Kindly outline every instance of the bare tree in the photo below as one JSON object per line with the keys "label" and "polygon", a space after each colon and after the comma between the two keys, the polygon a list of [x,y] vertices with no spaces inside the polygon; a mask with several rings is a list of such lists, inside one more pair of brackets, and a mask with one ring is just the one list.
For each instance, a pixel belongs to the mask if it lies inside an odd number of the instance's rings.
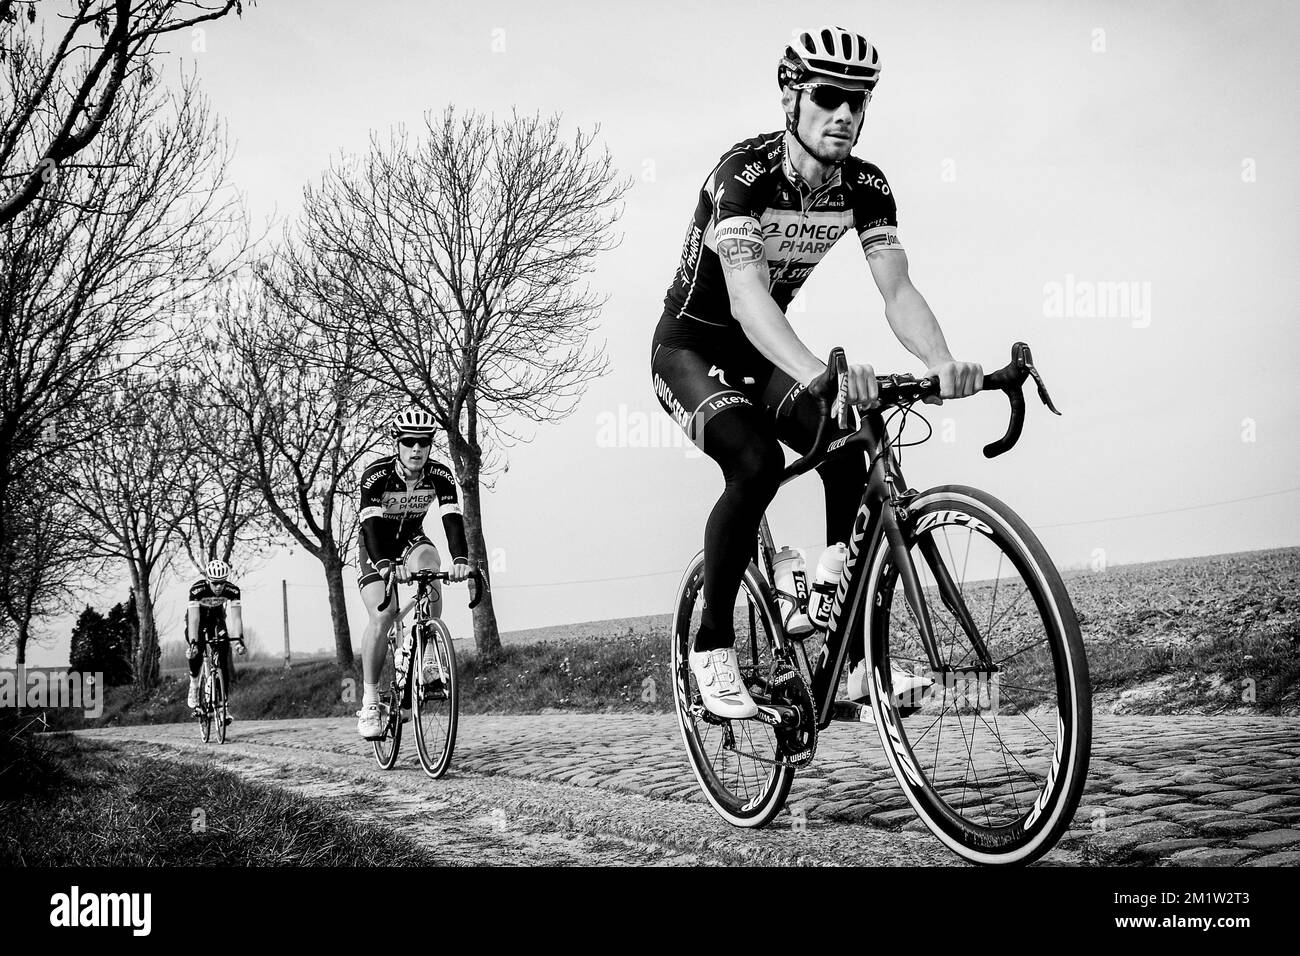
{"label": "bare tree", "polygon": [[0,567],[13,560],[13,549],[23,547],[11,517],[10,499],[25,495],[20,486],[44,466],[48,447],[76,444],[103,388],[122,370],[153,355],[172,334],[160,320],[224,272],[240,250],[215,254],[243,224],[234,198],[222,194],[228,156],[221,132],[191,84],[174,96],[147,88],[137,79],[119,93],[119,106],[89,151],[95,163],[57,178],[40,198],[0,228]]}
{"label": "bare tree", "polygon": [[[68,0],[54,17],[39,15],[36,3],[0,0],[0,62],[8,76],[0,88],[0,199],[0,226],[15,218],[59,175],[59,169],[84,151],[109,124],[122,96],[134,86],[154,81],[154,55],[160,37],[243,11],[240,0],[212,3],[165,0]],[[45,26],[52,23],[58,28],[54,42],[47,42]],[[48,13],[56,4],[47,4],[39,9]]]}
{"label": "bare tree", "polygon": [[77,516],[61,480],[65,463],[54,454],[49,469],[41,472],[40,479],[26,488],[27,493],[11,524],[22,547],[10,548],[3,569],[4,581],[0,593],[0,608],[8,622],[17,665],[24,665],[35,621],[67,609],[79,588],[95,577],[94,556],[77,531]]}
{"label": "bare tree", "polygon": [[181,526],[189,516],[190,494],[177,478],[176,465],[186,454],[186,432],[178,387],[144,370],[122,374],[103,408],[102,423],[90,436],[89,454],[76,456],[68,475],[74,493],[70,497],[80,515],[81,535],[96,557],[127,565],[139,618],[139,637],[132,661],[137,684],[148,689],[158,680],[159,641],[154,608],[154,588],[165,572],[176,549]]}
{"label": "bare tree", "polygon": [[325,338],[274,299],[263,296],[260,282],[246,299],[229,298],[220,304],[215,330],[199,352],[203,375],[221,401],[221,414],[238,419],[241,439],[222,442],[220,448],[232,457],[231,466],[246,471],[281,528],[322,565],[329,598],[337,661],[343,668],[354,666],[342,572],[357,534],[359,481],[363,458],[373,450],[381,432],[376,423],[382,393],[356,370],[368,359],[354,335]]}
{"label": "bare tree", "polygon": [[[180,527],[181,543],[193,566],[201,572],[211,559],[218,558],[231,565],[238,551],[241,572],[248,573],[276,542],[274,533],[277,529],[256,480],[255,467],[248,452],[246,436],[242,429],[242,413],[224,402],[221,385],[205,379],[201,374],[177,387],[184,398],[182,407],[190,443],[178,469],[187,497],[187,517]],[[194,351],[184,360],[193,365]]]}
{"label": "bare tree", "polygon": [[[482,527],[481,486],[504,460],[504,447],[524,437],[512,430],[519,424],[556,421],[571,412],[588,383],[606,370],[603,352],[588,343],[603,300],[582,283],[599,253],[613,247],[618,202],[630,183],[618,177],[608,151],[595,148],[594,133],[562,138],[560,119],[512,116],[504,121],[448,110],[439,117],[429,116],[418,140],[399,128],[385,144],[373,137],[367,156],[334,164],[318,187],[306,189],[297,242],[290,245],[291,289],[279,290],[283,302],[328,338],[347,337],[363,344],[373,361],[358,368],[378,384],[397,388],[436,417],[444,430],[462,494],[470,559],[487,571],[487,549]],[[501,645],[490,595],[474,611],[475,641],[480,653],[491,658]]]}

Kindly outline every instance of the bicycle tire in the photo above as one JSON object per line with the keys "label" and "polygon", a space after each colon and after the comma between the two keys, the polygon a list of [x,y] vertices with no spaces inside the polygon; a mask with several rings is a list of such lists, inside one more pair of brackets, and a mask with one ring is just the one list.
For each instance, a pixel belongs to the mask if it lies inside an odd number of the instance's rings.
{"label": "bicycle tire", "polygon": [[[402,735],[401,702],[398,698],[396,680],[396,673],[393,642],[389,639],[386,643],[385,656],[379,677],[381,718],[383,722],[384,732],[382,737],[372,741],[376,761],[381,769],[390,770],[396,763],[400,748]],[[402,639],[399,632],[397,639]]]}
{"label": "bicycle tire", "polygon": [[[910,804],[935,836],[960,857],[984,865],[1028,864],[1049,852],[1070,825],[1085,786],[1091,746],[1091,693],[1085,651],[1073,607],[1056,567],[1028,526],[999,499],[971,487],[947,484],[924,492],[910,503],[907,546],[946,671],[942,676],[942,694],[933,686],[928,699],[898,700],[892,687],[894,670],[930,666],[921,647],[914,614],[898,581],[887,539],[879,539],[870,562],[865,593],[871,610],[867,646],[872,710],[885,754]],[[943,600],[940,580],[945,572],[961,598],[950,605]],[[971,630],[980,635],[994,669],[984,670]],[[951,542],[958,528],[968,533],[963,559]],[[977,749],[987,737],[994,740],[992,757]],[[971,550],[978,544],[977,571],[971,569]],[[1042,726],[1056,720],[1054,739]],[[995,567],[992,577],[967,579]],[[999,594],[1009,603],[998,615]],[[953,728],[962,740],[952,744]],[[1012,567],[1003,575],[1004,557]]]}
{"label": "bicycle tire", "polygon": [[210,742],[211,732],[211,714],[208,708],[208,674],[205,666],[200,675],[199,698],[199,706],[195,711],[199,724],[201,739],[206,743]]}
{"label": "bicycle tire", "polygon": [[225,681],[219,670],[214,676],[213,710],[213,719],[217,726],[218,742],[223,745],[226,741],[227,735]]}
{"label": "bicycle tire", "polygon": [[[781,753],[773,728],[753,720],[713,722],[694,715],[700,701],[689,666],[689,650],[698,619],[697,604],[702,607],[703,551],[689,563],[680,583],[670,632],[672,680],[678,721],[690,766],[707,801],[720,816],[736,827],[753,828],[765,827],[783,808],[794,778],[793,766],[764,763],[752,756],[780,761]],[[743,598],[746,608],[736,629],[738,658],[747,684],[762,679],[763,669],[771,666],[777,630],[776,606],[758,569],[752,562],[745,571],[737,603]],[[732,749],[727,746],[728,734],[732,737]],[[719,738],[716,747],[708,738]],[[762,695],[755,692],[755,699],[762,702]],[[736,745],[737,731],[743,740]]]}
{"label": "bicycle tire", "polygon": [[442,675],[441,686],[426,688],[423,678],[422,658],[414,668],[415,680],[414,706],[417,749],[422,767],[430,778],[437,779],[445,774],[450,765],[454,749],[458,724],[459,691],[456,658],[450,629],[441,619],[434,618],[427,623],[428,633],[427,641],[435,647],[439,656]]}

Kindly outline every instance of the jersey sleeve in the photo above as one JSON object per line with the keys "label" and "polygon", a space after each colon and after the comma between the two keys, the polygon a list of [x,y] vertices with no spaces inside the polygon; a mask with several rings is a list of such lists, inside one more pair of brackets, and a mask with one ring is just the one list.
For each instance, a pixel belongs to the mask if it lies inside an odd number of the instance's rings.
{"label": "jersey sleeve", "polygon": [[383,514],[382,498],[383,478],[383,470],[372,466],[363,475],[360,484],[360,504],[359,521],[364,523],[371,518],[381,518]]}
{"label": "jersey sleeve", "polygon": [[239,604],[241,600],[241,595],[240,588],[235,584],[227,583],[223,593],[227,600],[227,604]]}
{"label": "jersey sleeve", "polygon": [[898,235],[898,223],[896,203],[890,187],[882,171],[871,163],[864,162],[857,165],[852,180],[855,223],[864,252],[868,255],[887,249],[903,249]]}
{"label": "jersey sleeve", "polygon": [[206,583],[203,579],[192,584],[189,590],[187,607],[199,607],[206,587]]}
{"label": "jersey sleeve", "polygon": [[449,468],[441,463],[434,462],[430,467],[430,477],[441,515],[445,517],[449,515],[462,515],[455,480]]}
{"label": "jersey sleeve", "polygon": [[716,253],[719,242],[728,239],[752,240],[761,244],[764,240],[759,218],[764,204],[759,194],[763,190],[767,169],[760,159],[748,150],[732,150],[715,168],[706,186],[712,201],[712,212],[704,240],[706,245]]}

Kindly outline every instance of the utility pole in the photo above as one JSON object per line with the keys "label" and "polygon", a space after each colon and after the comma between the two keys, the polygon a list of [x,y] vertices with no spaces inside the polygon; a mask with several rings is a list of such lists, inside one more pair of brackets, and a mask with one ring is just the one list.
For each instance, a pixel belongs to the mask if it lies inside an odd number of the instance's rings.
{"label": "utility pole", "polygon": [[287,580],[282,578],[282,598],[283,620],[284,646],[284,668],[289,669],[291,665],[290,638],[289,633],[289,617],[287,603]]}

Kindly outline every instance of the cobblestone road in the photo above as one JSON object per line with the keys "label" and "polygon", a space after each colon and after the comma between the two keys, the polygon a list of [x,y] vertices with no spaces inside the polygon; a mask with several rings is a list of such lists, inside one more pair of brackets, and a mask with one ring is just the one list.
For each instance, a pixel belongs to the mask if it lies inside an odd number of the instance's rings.
{"label": "cobblestone road", "polygon": [[[1131,717],[1098,716],[1095,722],[1089,781],[1072,829],[1046,861],[1067,864],[1300,865],[1300,718]],[[579,715],[500,717],[473,715],[462,718],[453,770],[703,803],[671,716]],[[906,802],[887,765],[874,727],[864,724],[834,724],[821,736],[816,763],[796,777],[788,807],[801,809],[810,823],[858,823],[883,829],[926,832]],[[351,720],[311,719],[234,724],[231,740],[334,754],[363,753]],[[159,741],[193,741],[194,725],[166,725],[85,732],[87,736]]]}

